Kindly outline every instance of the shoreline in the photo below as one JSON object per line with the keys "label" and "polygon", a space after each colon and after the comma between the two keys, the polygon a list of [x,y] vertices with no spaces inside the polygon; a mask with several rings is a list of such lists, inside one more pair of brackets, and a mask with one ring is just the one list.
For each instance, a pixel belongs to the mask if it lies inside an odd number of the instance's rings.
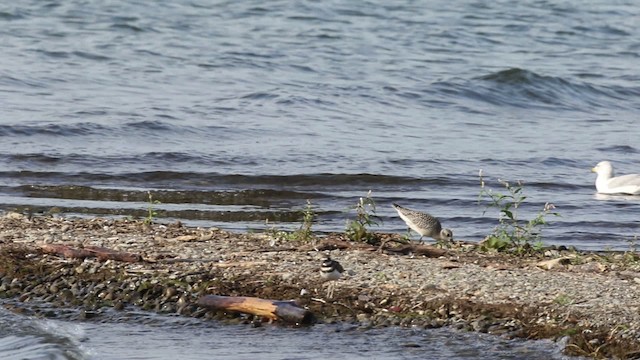
{"label": "shoreline", "polygon": [[[295,300],[314,314],[318,322],[347,322],[363,328],[393,326],[432,328],[445,326],[511,338],[564,340],[566,354],[599,358],[631,358],[640,355],[640,264],[636,253],[606,252],[596,253],[550,250],[533,257],[481,251],[468,244],[459,244],[435,257],[417,256],[378,251],[375,247],[346,241],[339,233],[316,240],[315,248],[331,249],[331,257],[339,261],[347,271],[341,280],[334,281],[334,298],[326,299],[327,290],[318,273],[324,251],[316,251],[311,243],[277,240],[264,233],[233,233],[218,229],[191,228],[176,224],[161,225],[123,219],[44,217],[29,218],[13,212],[0,218],[0,298],[16,299],[27,308],[32,302],[43,301],[58,307],[78,307],[86,315],[108,308],[122,309],[128,306],[137,306],[145,310],[260,325],[262,318],[212,311],[196,306],[198,299],[204,295],[248,296],[277,300]],[[77,248],[96,246],[141,255],[142,261],[133,262],[72,259],[42,252],[42,244],[63,244]],[[20,313],[21,304],[9,309]],[[388,238],[400,238],[393,234],[383,234]]]}

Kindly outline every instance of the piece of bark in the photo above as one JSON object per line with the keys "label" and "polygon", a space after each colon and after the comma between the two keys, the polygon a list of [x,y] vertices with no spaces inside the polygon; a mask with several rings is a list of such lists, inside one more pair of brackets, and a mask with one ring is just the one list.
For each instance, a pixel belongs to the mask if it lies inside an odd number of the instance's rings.
{"label": "piece of bark", "polygon": [[236,297],[212,295],[205,295],[199,299],[198,304],[199,306],[217,310],[223,310],[239,312],[265,317],[272,320],[280,320],[287,323],[301,324],[306,325],[311,324],[315,319],[313,315],[310,311],[299,306],[293,301],[287,301],[271,300],[252,297]]}
{"label": "piece of bark", "polygon": [[137,262],[142,261],[142,257],[140,255],[96,246],[88,246],[84,248],[74,248],[67,245],[59,244],[42,244],[41,248],[45,253],[62,255],[67,258],[82,259],[91,257],[95,257],[99,260],[103,261],[107,260],[111,260],[127,262]]}

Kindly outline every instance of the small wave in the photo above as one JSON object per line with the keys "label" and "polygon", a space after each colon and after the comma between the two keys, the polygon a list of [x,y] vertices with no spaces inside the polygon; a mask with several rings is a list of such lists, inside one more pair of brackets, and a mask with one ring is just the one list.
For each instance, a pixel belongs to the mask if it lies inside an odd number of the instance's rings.
{"label": "small wave", "polygon": [[95,123],[81,122],[83,123],[67,124],[53,124],[29,125],[0,125],[0,137],[29,136],[36,136],[40,135],[51,136],[82,136],[94,134],[103,134],[108,128]]}
{"label": "small wave", "polygon": [[42,49],[37,49],[35,51],[49,57],[56,59],[62,59],[70,57],[70,53],[66,51],[50,51]]}
{"label": "small wave", "polygon": [[97,54],[81,51],[75,51],[74,50],[73,55],[86,59],[90,60],[103,61],[111,60],[113,58],[103,55]]}
{"label": "small wave", "polygon": [[110,26],[110,28],[118,30],[123,30],[132,32],[136,33],[145,31],[146,30],[142,28],[134,25],[123,23],[118,23]]}
{"label": "small wave", "polygon": [[257,100],[264,100],[273,99],[278,97],[278,95],[273,93],[267,92],[253,92],[255,93],[251,93],[241,96],[240,98],[244,99]]}
{"label": "small wave", "polygon": [[625,104],[621,100],[640,96],[640,87],[605,86],[573,81],[558,77],[540,75],[534,72],[517,68],[512,68],[494,73],[477,77],[469,81],[463,80],[456,80],[434,83],[434,89],[449,96],[456,95],[501,106],[511,106],[523,108],[533,108],[562,109],[582,111],[599,107],[620,108]]}
{"label": "small wave", "polygon": [[16,10],[12,12],[0,11],[0,20],[10,21],[17,20],[22,20],[26,18],[26,14],[22,11],[18,10]]}
{"label": "small wave", "polygon": [[142,121],[137,121],[125,123],[123,127],[125,131],[135,130],[136,131],[142,130],[161,131],[174,131],[175,127],[172,125],[165,122],[160,121],[148,120]]}
{"label": "small wave", "polygon": [[57,344],[48,342],[44,338],[29,335],[19,336],[10,335],[6,337],[0,338],[0,357],[4,360],[41,359],[64,360],[69,359],[68,355],[68,350]]}
{"label": "small wave", "polygon": [[[170,171],[156,171],[121,173],[57,172],[46,172],[22,170],[0,172],[0,178],[16,179],[23,183],[40,183],[45,179],[49,185],[56,184],[74,184],[78,186],[97,184],[111,184],[130,187],[141,187],[141,183],[146,188],[179,188],[194,189],[214,186],[218,189],[260,188],[265,189],[287,189],[297,191],[302,188],[325,189],[329,188],[333,191],[338,191],[342,189],[358,189],[363,191],[386,187],[395,188],[441,186],[463,186],[477,183],[477,178],[472,177],[452,178],[447,176],[426,178],[367,174],[328,174],[256,175],[205,173]],[[22,155],[12,155],[13,160],[16,156],[23,161],[37,161],[45,163],[66,162],[74,161],[79,163],[108,164],[109,158],[88,159],[79,154],[74,157],[32,154],[28,156]],[[179,154],[174,154],[178,159],[189,155]],[[136,157],[137,162],[141,159]]]}
{"label": "small wave", "polygon": [[12,314],[6,311],[0,311],[0,354],[0,358],[4,360],[33,359],[50,359],[54,360],[81,359],[86,357],[80,349],[78,335],[66,325],[44,319],[40,320]]}
{"label": "small wave", "polygon": [[640,152],[639,150],[631,146],[625,145],[613,145],[615,146],[604,147],[600,147],[596,149],[598,150],[607,153],[611,153],[630,154],[636,154]]}
{"label": "small wave", "polygon": [[40,79],[36,80],[23,77],[20,78],[7,75],[0,75],[0,85],[6,85],[11,88],[19,88],[23,87],[32,88],[39,88],[39,89],[47,87],[46,82]]}
{"label": "small wave", "polygon": [[283,201],[293,201],[323,198],[328,196],[314,192],[303,192],[286,190],[264,189],[231,190],[227,191],[193,190],[131,190],[111,188],[99,188],[88,186],[64,185],[21,185],[13,189],[4,189],[5,191],[18,192],[30,198],[48,198],[103,201],[141,202],[144,203],[149,201],[149,196],[163,204],[194,204],[217,205],[250,205],[268,207]]}

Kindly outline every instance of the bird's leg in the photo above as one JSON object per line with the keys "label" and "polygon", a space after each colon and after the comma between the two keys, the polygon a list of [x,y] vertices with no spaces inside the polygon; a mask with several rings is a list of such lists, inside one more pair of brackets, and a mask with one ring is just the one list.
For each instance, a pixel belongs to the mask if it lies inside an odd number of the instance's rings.
{"label": "bird's leg", "polygon": [[333,297],[334,287],[334,283],[330,281],[327,287],[327,297],[328,299],[332,299]]}

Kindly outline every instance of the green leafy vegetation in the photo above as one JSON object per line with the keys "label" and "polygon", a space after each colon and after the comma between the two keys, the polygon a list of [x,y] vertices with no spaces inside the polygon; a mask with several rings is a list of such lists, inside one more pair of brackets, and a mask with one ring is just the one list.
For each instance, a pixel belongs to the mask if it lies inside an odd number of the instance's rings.
{"label": "green leafy vegetation", "polygon": [[290,232],[292,231],[279,230],[274,227],[270,228],[268,233],[276,240],[308,242],[314,239],[312,229],[313,223],[316,216],[314,209],[310,200],[307,200],[306,206],[301,212],[302,222],[300,226],[297,230]]}
{"label": "green leafy vegetation", "polygon": [[154,200],[151,191],[148,191],[148,196],[147,215],[143,222],[148,225],[152,224],[157,216],[157,212],[155,209],[155,205],[161,204],[161,202],[157,200]]}
{"label": "green leafy vegetation", "polygon": [[546,203],[533,219],[527,221],[519,218],[519,212],[528,197],[524,195],[524,184],[520,181],[513,183],[502,180],[498,180],[507,190],[503,193],[494,191],[486,186],[484,179],[480,170],[481,191],[479,197],[479,203],[485,203],[485,212],[491,208],[497,208],[499,213],[498,218],[499,223],[494,229],[492,233],[485,238],[481,245],[482,250],[511,251],[520,254],[532,251],[538,251],[542,248],[541,235],[542,227],[547,225],[546,217],[551,215],[560,217],[559,213],[553,211],[556,207],[550,203]]}
{"label": "green leafy vegetation", "polygon": [[573,301],[570,296],[569,296],[566,294],[559,294],[554,300],[555,303],[563,306],[570,305],[574,302]]}
{"label": "green leafy vegetation", "polygon": [[373,232],[368,229],[372,226],[378,226],[381,219],[376,214],[376,206],[375,202],[371,196],[371,189],[365,197],[360,197],[358,203],[352,208],[356,213],[355,219],[347,220],[345,234],[350,241],[365,242],[371,244],[375,244],[379,242],[378,236]]}

